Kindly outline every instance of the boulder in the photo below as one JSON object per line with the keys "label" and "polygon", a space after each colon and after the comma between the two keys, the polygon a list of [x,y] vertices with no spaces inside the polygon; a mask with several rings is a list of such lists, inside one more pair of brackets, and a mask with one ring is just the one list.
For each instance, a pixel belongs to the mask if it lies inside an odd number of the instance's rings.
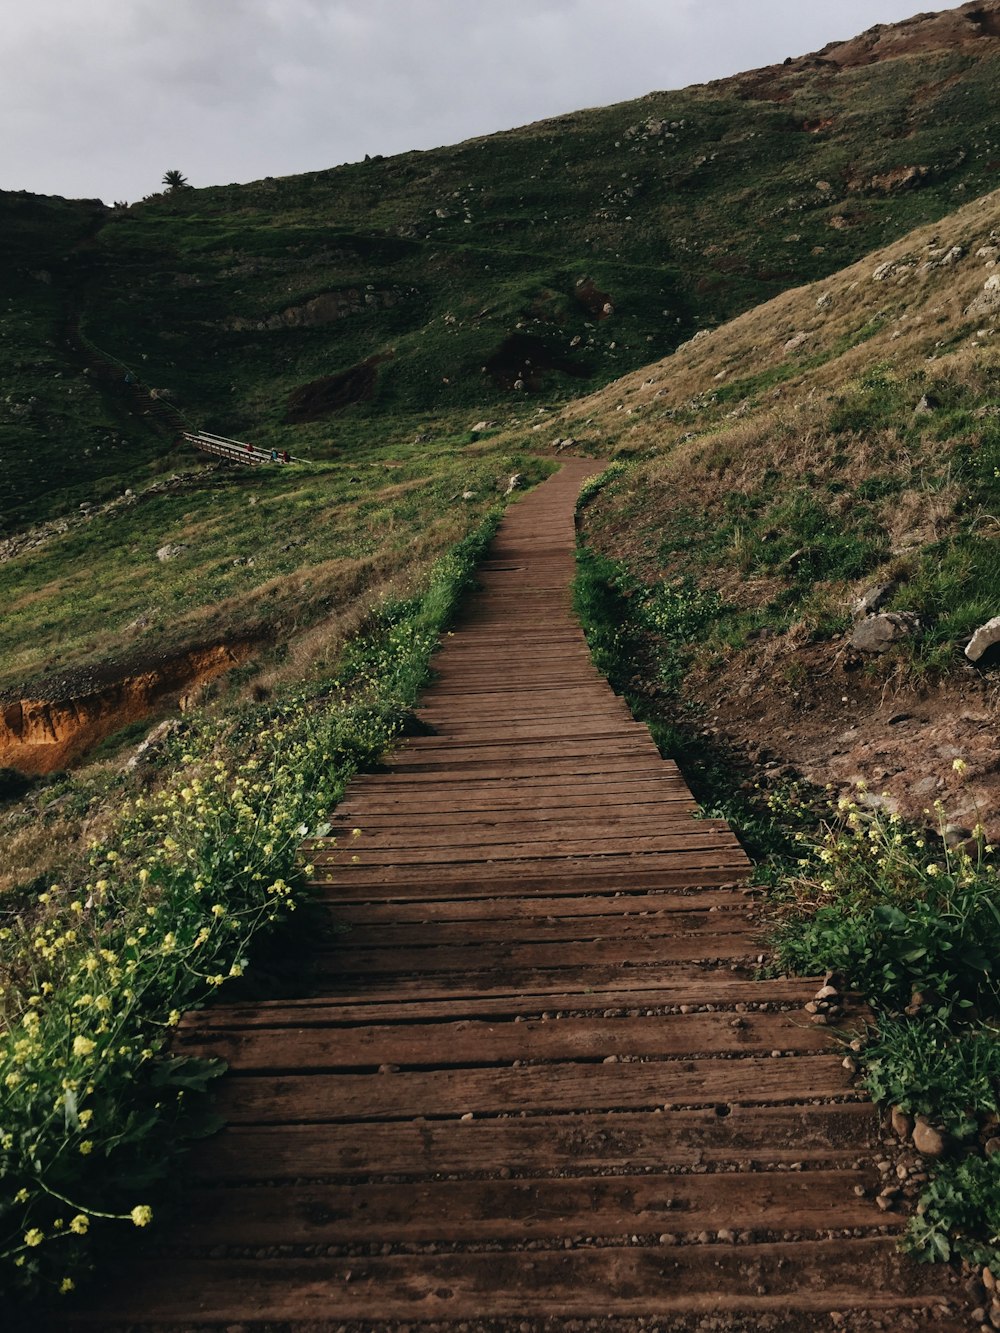
{"label": "boulder", "polygon": [[797,350],[807,342],[811,335],[806,332],[800,332],[796,334],[785,343],[783,348],[784,352],[789,353]]}
{"label": "boulder", "polygon": [[505,493],[508,496],[518,489],[522,488],[524,481],[523,474],[516,473],[511,475],[508,481]]}
{"label": "boulder", "polygon": [[965,314],[969,316],[994,313],[1000,309],[1000,274],[992,274],[986,281],[981,292],[966,309]]}
{"label": "boulder", "polygon": [[872,273],[872,280],[879,282],[888,280],[896,271],[896,265],[890,260],[879,265]]}
{"label": "boulder", "polygon": [[180,556],[188,547],[184,544],[169,543],[157,549],[156,554],[157,561],[165,562]]}
{"label": "boulder", "polygon": [[965,648],[965,655],[971,662],[978,662],[991,647],[1000,642],[1000,616],[993,618],[978,628]]}
{"label": "boulder", "polygon": [[909,613],[899,613],[890,612],[869,616],[857,623],[850,639],[850,646],[861,652],[870,653],[881,653],[886,651],[894,644],[913,636],[918,626],[917,617]]}

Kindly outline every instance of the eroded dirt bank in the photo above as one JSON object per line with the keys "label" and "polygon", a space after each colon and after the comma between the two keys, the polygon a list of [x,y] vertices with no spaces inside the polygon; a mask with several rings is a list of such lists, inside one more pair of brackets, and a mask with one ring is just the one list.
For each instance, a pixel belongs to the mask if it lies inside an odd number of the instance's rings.
{"label": "eroded dirt bank", "polygon": [[181,697],[246,660],[258,641],[252,638],[227,643],[197,646],[177,655],[125,665],[110,665],[91,672],[76,672],[62,680],[44,683],[33,691],[0,699],[0,767],[10,767],[30,775],[44,775],[66,767],[108,736],[145,717],[166,700]]}

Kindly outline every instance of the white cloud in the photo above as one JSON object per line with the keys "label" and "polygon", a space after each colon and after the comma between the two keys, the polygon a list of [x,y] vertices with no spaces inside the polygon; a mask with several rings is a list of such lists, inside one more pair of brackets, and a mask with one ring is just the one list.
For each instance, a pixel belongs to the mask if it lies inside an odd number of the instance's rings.
{"label": "white cloud", "polygon": [[174,166],[202,185],[327,167],[365,155],[436,146],[587,106],[596,106],[718,77],[805,52],[880,22],[895,22],[915,11],[914,0],[840,0],[836,8],[787,0],[508,0],[503,6],[475,0],[105,0],[36,0],[6,13],[0,43],[0,187],[70,195],[134,199],[157,188],[163,171]]}

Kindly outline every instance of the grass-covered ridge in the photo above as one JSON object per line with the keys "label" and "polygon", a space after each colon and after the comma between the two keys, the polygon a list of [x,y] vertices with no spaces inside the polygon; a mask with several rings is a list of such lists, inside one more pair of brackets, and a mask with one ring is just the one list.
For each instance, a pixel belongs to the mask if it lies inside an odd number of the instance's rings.
{"label": "grass-covered ridge", "polygon": [[435,565],[422,591],[378,608],[365,635],[351,644],[337,676],[219,719],[197,722],[172,744],[153,794],[134,793],[85,859],[37,896],[24,893],[7,898],[0,929],[1,1004],[5,1033],[0,1039],[0,1083],[4,1090],[0,1127],[0,1289],[4,1294],[69,1292],[121,1226],[146,1226],[184,1139],[212,1128],[200,1095],[219,1067],[170,1055],[169,1035],[182,1010],[199,1004],[251,967],[260,941],[304,902],[307,873],[296,850],[306,832],[324,831],[327,814],[354,773],[374,761],[394,739],[429,672],[430,657],[495,530],[500,510],[493,510],[475,531]]}

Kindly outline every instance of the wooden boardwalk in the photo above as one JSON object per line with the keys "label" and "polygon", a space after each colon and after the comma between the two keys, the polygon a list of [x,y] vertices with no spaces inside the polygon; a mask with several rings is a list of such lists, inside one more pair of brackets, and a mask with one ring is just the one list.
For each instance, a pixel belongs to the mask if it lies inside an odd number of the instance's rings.
{"label": "wooden boardwalk", "polygon": [[416,1329],[960,1329],[948,1271],[911,1267],[895,1251],[901,1221],[875,1207],[880,1126],[842,1068],[842,1053],[801,1008],[816,992],[816,981],[753,981],[744,966],[759,950],[743,887],[749,863],[724,822],[700,819],[684,781],[595,671],[569,606],[575,494],[593,465],[571,459],[556,476],[509,511],[461,630],[446,641],[420,714],[435,730],[398,750],[387,771],[356,780],[330,834],[310,852],[331,920],[350,928],[334,943],[317,943],[322,992],[312,999],[217,1008],[188,1017],[179,1038],[185,1049],[224,1056],[232,1066],[218,1098],[229,1127],[200,1153],[184,1220],[163,1237],[159,1253],[88,1315],[103,1328],[349,1330]]}

